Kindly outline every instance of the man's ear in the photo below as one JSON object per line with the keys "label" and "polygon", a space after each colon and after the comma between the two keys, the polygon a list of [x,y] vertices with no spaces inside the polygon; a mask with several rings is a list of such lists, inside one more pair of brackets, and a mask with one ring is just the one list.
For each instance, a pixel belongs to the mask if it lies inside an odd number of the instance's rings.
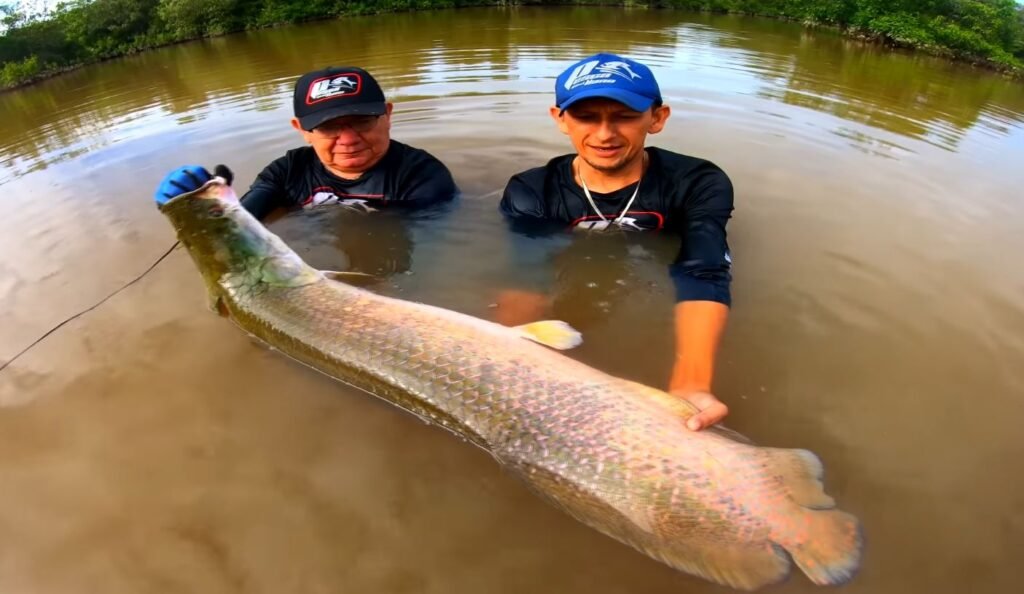
{"label": "man's ear", "polygon": [[569,133],[563,112],[556,106],[551,106],[549,110],[550,115],[562,133],[568,135]]}
{"label": "man's ear", "polygon": [[394,106],[393,102],[387,102],[385,106],[386,107],[386,111],[384,115],[384,120],[383,125],[385,129],[387,134],[390,135],[391,128],[392,122],[391,118]]}
{"label": "man's ear", "polygon": [[653,134],[659,133],[664,127],[671,114],[670,106],[664,105],[653,108],[652,114],[653,118],[648,133]]}
{"label": "man's ear", "polygon": [[312,144],[311,133],[303,129],[298,119],[293,117],[291,120],[291,124],[293,128],[299,132],[303,137],[307,144]]}

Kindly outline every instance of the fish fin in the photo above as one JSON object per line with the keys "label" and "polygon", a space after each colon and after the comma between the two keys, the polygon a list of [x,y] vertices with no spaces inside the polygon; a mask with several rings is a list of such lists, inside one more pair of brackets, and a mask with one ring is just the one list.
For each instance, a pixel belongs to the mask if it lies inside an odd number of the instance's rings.
{"label": "fish fin", "polygon": [[725,585],[740,589],[751,590],[780,581],[788,575],[790,568],[790,558],[781,547],[770,542],[723,544],[709,539],[701,541],[691,522],[685,526],[672,526],[673,511],[668,511],[668,525],[659,525],[659,516],[630,512],[627,505],[616,505],[613,497],[601,497],[599,493],[584,488],[544,468],[528,464],[519,463],[506,465],[516,470],[532,490],[561,510],[583,523],[642,552],[676,569]]}
{"label": "fish fin", "polygon": [[786,547],[794,561],[813,583],[820,585],[838,585],[849,581],[855,574],[860,564],[863,545],[863,539],[859,523],[853,515],[837,510],[810,510],[806,512],[808,519],[808,534],[801,544]]}
{"label": "fish fin", "polygon": [[799,505],[812,509],[830,509],[835,507],[835,500],[824,492],[823,477],[823,466],[817,456],[808,450],[794,449],[764,448],[764,453],[769,456],[770,473],[778,477],[792,500]]}
{"label": "fish fin", "polygon": [[552,320],[546,320],[526,324],[514,327],[522,337],[557,350],[567,350],[578,346],[583,343],[581,334],[564,321]]}
{"label": "fish fin", "polygon": [[736,442],[748,445],[757,445],[750,438],[736,431],[726,427],[720,423],[719,423],[703,429],[704,430],[710,433],[714,433]]}
{"label": "fish fin", "polygon": [[371,285],[382,280],[378,277],[367,273],[352,271],[322,271],[322,273],[327,279],[346,284],[359,287]]}
{"label": "fish fin", "polygon": [[293,253],[286,256],[272,256],[263,260],[259,274],[260,280],[271,286],[290,287],[298,287],[308,285],[319,281],[322,277],[321,273],[307,265]]}
{"label": "fish fin", "polygon": [[230,316],[230,312],[227,305],[222,297],[217,297],[212,300],[211,306],[214,312],[217,313],[220,317],[229,318]]}
{"label": "fish fin", "polygon": [[641,383],[627,380],[622,380],[628,387],[641,393],[648,397],[651,401],[655,402],[669,412],[680,417],[683,421],[700,412],[698,408],[684,399],[672,395],[666,392]]}
{"label": "fish fin", "polygon": [[604,498],[545,468],[527,463],[514,463],[506,466],[518,471],[521,477],[533,491],[553,505],[578,520],[606,534],[621,539],[622,534],[632,534],[635,538],[628,539],[629,543],[654,534],[650,518],[636,513],[632,513]]}
{"label": "fish fin", "polygon": [[782,581],[789,575],[791,565],[789,557],[781,546],[769,541],[742,543],[715,543],[709,540],[705,543],[670,543],[663,548],[646,551],[651,555],[672,567],[736,589],[751,591]]}
{"label": "fish fin", "polygon": [[[684,399],[655,388],[634,381],[622,380],[634,389],[644,394],[671,413],[679,417],[683,422],[699,412],[698,408]],[[743,435],[720,424],[716,424],[703,430],[710,433],[714,433],[731,440],[748,445],[755,445],[752,440]]]}

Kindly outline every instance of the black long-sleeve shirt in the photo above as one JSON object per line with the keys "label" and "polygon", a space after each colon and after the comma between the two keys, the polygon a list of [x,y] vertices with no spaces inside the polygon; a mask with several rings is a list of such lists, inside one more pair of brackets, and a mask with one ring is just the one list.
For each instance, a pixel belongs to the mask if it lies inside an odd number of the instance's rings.
{"label": "black long-sleeve shirt", "polygon": [[391,140],[386,155],[375,165],[356,180],[344,179],[333,174],[324,166],[311,147],[293,149],[271,163],[262,171],[242,199],[243,206],[261,220],[278,207],[298,207],[309,208],[333,204],[370,211],[390,206],[421,207],[435,204],[453,198],[458,191],[449,171],[440,161],[425,151]]}
{"label": "black long-sleeve shirt", "polygon": [[[680,235],[682,243],[680,251],[669,271],[674,282],[678,301],[709,300],[731,305],[731,259],[726,236],[726,225],[733,209],[733,187],[728,177],[720,168],[708,161],[652,147],[647,149],[649,165],[640,182],[639,192],[617,227],[629,231],[665,230]],[[588,202],[582,189],[575,181],[572,165],[574,154],[554,158],[545,166],[531,169],[513,176],[506,187],[499,207],[518,229],[532,232],[557,229],[598,229],[606,225]],[[610,193],[590,192],[595,203],[608,221],[617,219],[637,189],[635,183]]]}

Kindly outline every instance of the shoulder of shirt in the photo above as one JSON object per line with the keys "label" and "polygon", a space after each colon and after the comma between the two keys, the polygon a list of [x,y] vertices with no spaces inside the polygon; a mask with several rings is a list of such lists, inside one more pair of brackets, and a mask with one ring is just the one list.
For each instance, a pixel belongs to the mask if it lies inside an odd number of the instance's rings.
{"label": "shoulder of shirt", "polygon": [[656,147],[649,147],[649,149],[656,157],[664,174],[669,177],[676,178],[708,174],[719,175],[728,180],[727,174],[716,164],[708,160],[670,151]]}
{"label": "shoulder of shirt", "polygon": [[299,171],[313,163],[317,158],[312,146],[304,146],[288,150],[283,156],[276,159],[269,164],[266,169],[280,169],[282,174],[289,171]]}
{"label": "shoulder of shirt", "polygon": [[508,185],[524,186],[535,192],[539,196],[544,194],[544,187],[550,176],[558,176],[560,167],[563,167],[565,162],[575,157],[574,153],[555,157],[543,166],[532,168],[518,173],[512,176]]}
{"label": "shoulder of shirt", "polygon": [[388,160],[396,164],[402,163],[406,164],[419,162],[436,164],[447,169],[442,162],[426,150],[414,147],[409,145],[392,139],[389,146],[388,153]]}
{"label": "shoulder of shirt", "polygon": [[314,150],[311,146],[303,146],[288,150],[283,157],[278,159],[279,160],[284,159],[290,161],[295,161],[308,160],[316,157]]}
{"label": "shoulder of shirt", "polygon": [[570,160],[575,156],[571,154],[556,157],[543,166],[529,169],[513,175],[506,186],[500,205],[500,210],[508,216],[517,218],[521,217],[544,218],[548,210],[547,202],[554,198],[545,190],[551,177],[557,177],[566,160]]}

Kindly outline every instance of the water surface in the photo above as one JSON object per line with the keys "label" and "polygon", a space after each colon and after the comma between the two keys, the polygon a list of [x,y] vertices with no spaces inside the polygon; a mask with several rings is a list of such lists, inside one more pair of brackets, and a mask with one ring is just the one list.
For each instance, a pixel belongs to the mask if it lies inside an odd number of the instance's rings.
{"label": "water surface", "polygon": [[[291,85],[300,73],[329,64],[357,64],[374,72],[397,105],[393,137],[430,151],[449,165],[465,194],[457,205],[413,220],[327,211],[290,214],[270,226],[319,268],[364,270],[385,277],[379,291],[490,318],[498,289],[533,288],[557,295],[556,314],[583,330],[586,343],[571,355],[615,374],[664,387],[670,370],[672,290],[665,271],[679,241],[656,235],[609,241],[535,240],[509,235],[495,208],[507,177],[571,148],[546,115],[555,77],[564,66],[589,53],[612,50],[651,64],[674,115],[652,144],[713,160],[728,172],[738,190],[730,237],[735,259],[734,305],[721,354],[715,392],[733,409],[729,424],[766,445],[809,448],[824,458],[828,491],[863,520],[869,541],[863,570],[847,590],[866,593],[1016,592],[1024,575],[1024,437],[1024,269],[1014,258],[1024,252],[1024,86],[982,71],[770,21],[658,11],[589,8],[445,11],[329,21],[180,45],[91,66],[0,97],[0,362],[8,359],[55,324],[100,300],[145,270],[174,242],[171,228],[151,204],[151,191],[166,171],[183,163],[229,164],[242,190],[266,163],[302,142],[289,125]],[[726,590],[675,572],[571,520],[531,495],[487,456],[403,413],[264,350],[206,310],[200,277],[179,250],[138,283],[59,331],[0,374],[0,592],[717,592]],[[777,592],[816,591],[797,574]]]}

